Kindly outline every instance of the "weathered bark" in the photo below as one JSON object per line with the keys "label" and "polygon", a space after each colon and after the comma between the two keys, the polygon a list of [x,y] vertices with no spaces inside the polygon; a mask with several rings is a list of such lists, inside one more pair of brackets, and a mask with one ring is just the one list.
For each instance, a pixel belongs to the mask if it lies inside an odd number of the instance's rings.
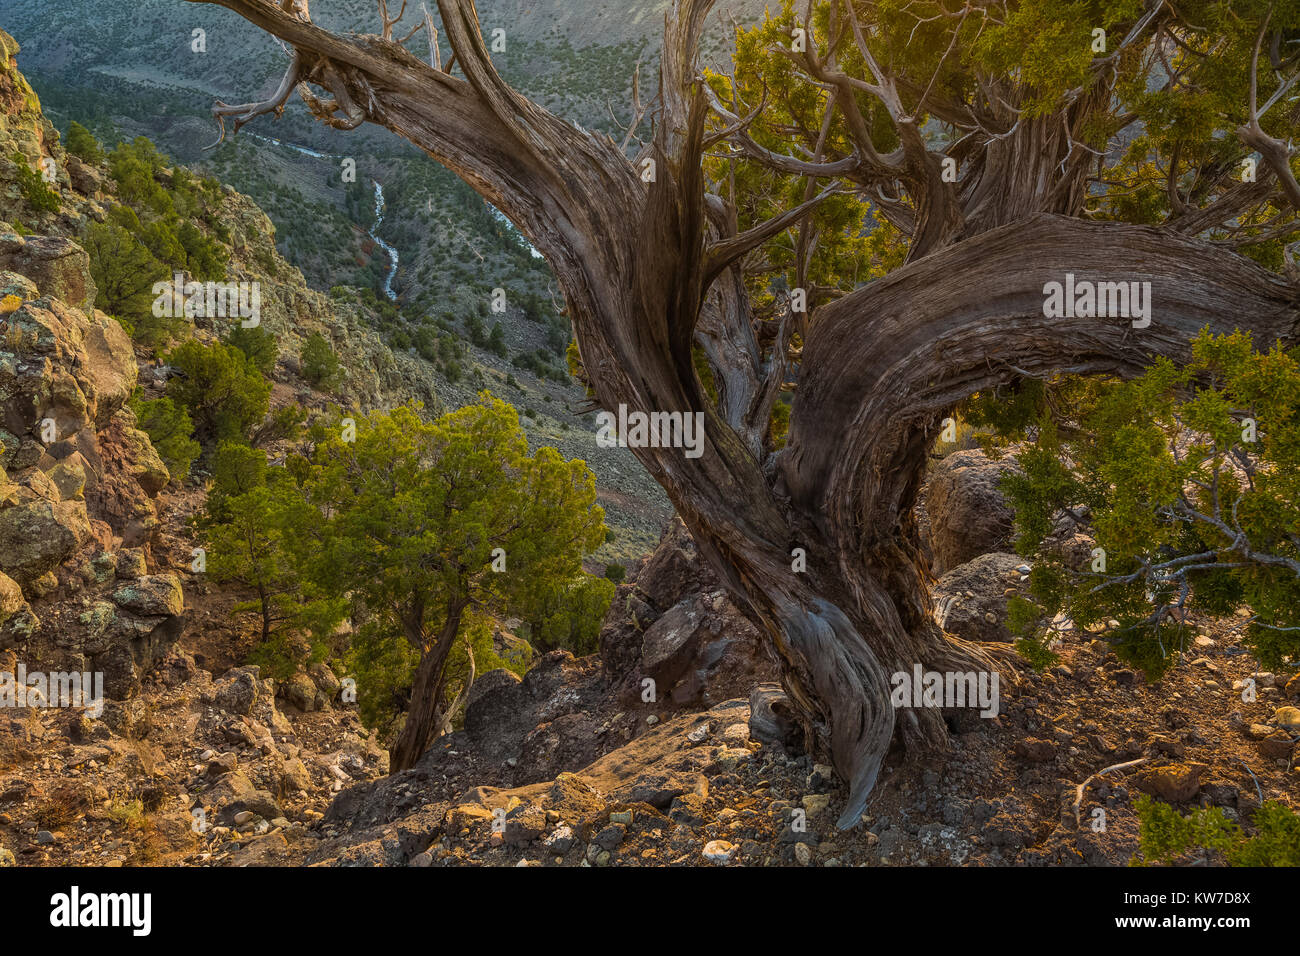
{"label": "weathered bark", "polygon": [[440,716],[445,677],[446,663],[459,632],[464,603],[456,602],[448,608],[444,622],[431,645],[424,644],[421,628],[417,623],[414,643],[422,647],[422,655],[415,674],[411,694],[410,707],[401,731],[390,749],[390,770],[394,772],[414,766],[436,736],[441,723]]}
{"label": "weathered bark", "polygon": [[[430,153],[505,213],[547,258],[566,296],[586,374],[603,408],[704,413],[704,453],[688,460],[679,449],[633,448],[634,454],[666,491],[708,560],[768,637],[811,743],[829,754],[852,791],[839,825],[856,823],[898,727],[908,748],[935,747],[946,735],[939,711],[907,709],[897,716],[889,703],[889,675],[917,664],[939,671],[994,667],[986,651],[948,638],[934,624],[911,511],[936,425],[954,404],[978,390],[1019,377],[1064,371],[1130,373],[1158,354],[1183,359],[1198,328],[1249,327],[1263,342],[1294,337],[1298,316],[1294,288],[1231,252],[1162,230],[1068,219],[1043,212],[1077,213],[1086,192],[1081,153],[1045,121],[986,145],[956,211],[950,191],[917,206],[922,247],[906,267],[818,311],[808,327],[788,448],[780,456],[765,456],[763,435],[783,370],[785,329],[770,360],[759,347],[745,290],[734,265],[716,266],[745,243],[715,196],[707,196],[701,165],[708,99],[696,82],[695,49],[711,0],[676,0],[669,20],[661,66],[661,110],[651,151],[658,177],[648,186],[612,141],[563,122],[511,91],[491,67],[470,0],[439,0],[443,28],[466,80],[438,71],[380,37],[336,37],[258,0],[208,0],[228,7],[292,44],[305,79],[329,88],[335,99],[315,102],[318,114],[357,109]],[[1157,309],[1151,328],[1135,331],[1125,320],[1043,318],[1043,283],[1065,275],[1153,283]],[[442,665],[426,654],[407,728],[419,735],[429,719]],[[920,139],[904,140],[911,187],[922,192],[936,170]],[[720,403],[708,401],[694,371],[694,346],[703,346],[720,378]],[[395,747],[394,768],[413,764],[424,740]],[[1097,105],[1085,92],[1066,113],[1071,122]],[[793,548],[807,550],[807,573],[791,570]]]}

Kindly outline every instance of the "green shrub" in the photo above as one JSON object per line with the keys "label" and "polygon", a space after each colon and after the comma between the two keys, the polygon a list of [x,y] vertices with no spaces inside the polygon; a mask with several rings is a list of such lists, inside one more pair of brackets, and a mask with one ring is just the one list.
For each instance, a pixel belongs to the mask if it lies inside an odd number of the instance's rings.
{"label": "green shrub", "polygon": [[1219,807],[1198,808],[1184,818],[1168,805],[1144,795],[1137,802],[1139,825],[1139,856],[1133,859],[1134,866],[1156,862],[1167,863],[1190,851],[1219,855],[1231,866],[1300,866],[1300,817],[1288,807],[1276,801],[1265,802],[1253,815],[1252,824],[1256,832],[1248,836],[1238,824],[1228,819]]}
{"label": "green shrub", "polygon": [[584,573],[554,589],[541,601],[535,614],[529,621],[530,641],[535,647],[544,651],[562,647],[579,657],[597,651],[600,630],[615,591],[615,585],[612,580]]}
{"label": "green shrub", "polygon": [[[1256,353],[1251,336],[1240,333],[1216,337],[1203,333],[1192,343],[1192,360],[1183,369],[1162,358],[1134,381],[1071,379],[1027,390],[1022,402],[1006,403],[1013,426],[1036,421],[1034,438],[1016,455],[1021,470],[1002,479],[1014,509],[1018,551],[1035,559],[1028,587],[1037,608],[1014,605],[1014,631],[1022,641],[1045,645],[1053,638],[1044,623],[1062,611],[1075,625],[1110,640],[1120,658],[1154,678],[1173,664],[1189,638],[1182,609],[1220,616],[1247,606],[1244,638],[1265,668],[1284,669],[1300,658],[1300,578],[1288,570],[1300,557],[1300,399],[1300,354],[1279,347]],[[1097,548],[1078,566],[1067,564],[1046,539],[1063,513],[1084,520]]]}
{"label": "green shrub", "polygon": [[302,345],[300,364],[302,377],[317,388],[328,388],[337,382],[340,370],[340,363],[329,342],[318,332],[314,332]]}
{"label": "green shrub", "polygon": [[226,338],[226,343],[239,349],[256,369],[267,376],[274,368],[278,357],[278,344],[275,334],[261,326],[246,327],[241,323],[237,323],[232,328]]}
{"label": "green shrub", "polygon": [[90,271],[96,286],[96,307],[118,318],[131,329],[136,340],[155,348],[165,346],[188,326],[184,317],[158,316],[154,314],[154,283],[168,279],[170,272],[132,233],[116,222],[89,224],[83,243],[90,258]]}
{"label": "green shrub", "polygon": [[50,188],[40,173],[29,166],[21,153],[15,152],[12,157],[18,168],[17,179],[21,194],[31,207],[39,212],[58,212],[61,207],[61,200],[58,192]]}
{"label": "green shrub", "polygon": [[167,468],[173,482],[180,483],[187,479],[192,464],[201,452],[200,444],[193,439],[193,424],[185,408],[177,405],[170,398],[150,399],[141,399],[137,397],[130,402],[139,422],[139,427],[149,435],[151,441]]}
{"label": "green shrub", "polygon": [[236,347],[217,342],[207,346],[192,339],[168,354],[168,362],[182,373],[168,381],[168,395],[188,409],[200,440],[211,446],[220,441],[246,442],[254,426],[262,422],[268,411],[271,386],[249,359]]}
{"label": "green shrub", "polygon": [[104,161],[104,153],[98,141],[88,129],[75,121],[71,121],[64,144],[68,152],[91,164],[98,164]]}

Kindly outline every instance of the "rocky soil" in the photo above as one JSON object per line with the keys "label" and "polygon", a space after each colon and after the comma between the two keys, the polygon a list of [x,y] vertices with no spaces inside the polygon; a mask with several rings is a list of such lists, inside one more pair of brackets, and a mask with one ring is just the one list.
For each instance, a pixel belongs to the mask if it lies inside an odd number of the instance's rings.
{"label": "rocky soil", "polygon": [[[432,748],[414,769],[386,776],[387,756],[340,697],[339,679],[323,669],[278,686],[247,667],[211,676],[185,648],[202,630],[191,628],[143,680],[139,698],[109,705],[100,721],[49,710],[12,711],[0,773],[0,842],[19,864],[354,865],[821,865],[1124,865],[1138,848],[1134,801],[1145,791],[1182,808],[1218,805],[1232,818],[1247,819],[1262,798],[1298,803],[1300,769],[1294,766],[1294,737],[1300,733],[1300,678],[1261,674],[1238,643],[1234,619],[1192,621],[1183,661],[1155,686],[1119,663],[1102,641],[1067,635],[1049,672],[1002,669],[1000,713],[991,720],[953,711],[951,747],[929,757],[893,753],[859,828],[843,833],[832,825],[847,795],[832,771],[807,756],[754,632],[715,590],[681,526],[674,526],[633,581],[620,587],[621,611],[607,619],[600,655],[577,660],[561,650],[547,655],[522,680],[503,670],[484,675],[473,688],[461,727]],[[1141,764],[1094,778],[1104,768],[1136,760]],[[655,700],[641,699],[646,678],[655,681]],[[1249,704],[1241,698],[1249,679],[1257,690]]]}

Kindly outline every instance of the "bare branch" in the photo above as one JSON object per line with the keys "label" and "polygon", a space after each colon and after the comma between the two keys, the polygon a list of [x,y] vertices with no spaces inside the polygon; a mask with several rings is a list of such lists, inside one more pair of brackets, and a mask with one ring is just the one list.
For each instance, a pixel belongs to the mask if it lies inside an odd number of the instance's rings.
{"label": "bare branch", "polygon": [[213,109],[213,114],[219,125],[220,133],[218,140],[204,149],[214,149],[225,140],[225,117],[234,117],[234,133],[237,133],[242,126],[259,116],[274,112],[278,116],[282,115],[285,104],[298,84],[302,71],[302,56],[295,50],[290,64],[273,94],[265,101],[232,106],[218,100]]}
{"label": "bare branch", "polygon": [[1252,58],[1249,89],[1249,121],[1237,129],[1237,135],[1248,146],[1258,151],[1277,177],[1285,196],[1294,209],[1300,212],[1300,184],[1290,166],[1291,148],[1284,142],[1266,133],[1260,125],[1261,116],[1300,78],[1300,74],[1295,74],[1280,83],[1278,89],[1261,110],[1258,106],[1258,71],[1261,48],[1273,10],[1272,6],[1261,24],[1254,47]]}
{"label": "bare branch", "polygon": [[802,220],[826,199],[842,191],[833,185],[817,196],[784,213],[740,234],[715,243],[707,250],[704,272],[704,287],[708,287],[720,273],[748,253],[760,246],[769,239]]}
{"label": "bare branch", "polygon": [[429,57],[430,65],[436,70],[442,71],[441,55],[438,43],[438,32],[434,24],[432,16],[426,2],[422,0],[421,7],[424,21],[429,41]]}

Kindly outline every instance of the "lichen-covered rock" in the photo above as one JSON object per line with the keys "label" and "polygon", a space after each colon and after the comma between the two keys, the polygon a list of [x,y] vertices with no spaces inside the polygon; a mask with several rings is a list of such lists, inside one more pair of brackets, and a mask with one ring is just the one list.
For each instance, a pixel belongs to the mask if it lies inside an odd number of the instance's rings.
{"label": "lichen-covered rock", "polygon": [[91,538],[91,529],[85,503],[77,501],[55,503],[42,499],[13,506],[0,511],[0,570],[22,584],[34,581],[57,566]]}
{"label": "lichen-covered rock", "polygon": [[[110,421],[107,426],[88,436],[78,436],[78,446],[90,460],[95,478],[93,484],[88,480],[86,499],[92,514],[105,521],[122,540],[123,547],[136,547],[147,543],[159,525],[156,506],[145,486],[157,489],[167,471],[159,459],[152,465],[147,461],[157,456],[146,436],[136,428],[136,419],[129,409],[123,408]],[[144,463],[137,460],[142,453],[148,457]]]}
{"label": "lichen-covered rock", "polygon": [[341,682],[330,667],[321,661],[313,664],[308,668],[308,672],[317,689],[320,700],[326,705],[333,701],[338,695],[342,686]]}
{"label": "lichen-covered rock", "polygon": [[113,593],[113,600],[119,607],[144,616],[177,616],[184,612],[183,590],[179,578],[171,572],[153,575],[144,575]]}
{"label": "lichen-covered rock", "polygon": [[90,275],[89,257],[84,249],[72,240],[56,236],[23,236],[7,233],[0,237],[0,269],[21,273],[34,281],[43,295],[60,299],[88,312],[93,309],[97,289]]}
{"label": "lichen-covered rock", "polygon": [[[19,273],[0,269],[0,302],[11,302],[16,299],[19,306],[23,302],[32,300],[38,297],[39,293],[37,286],[31,279]],[[4,316],[16,310],[16,306],[12,308],[0,307],[0,316]]]}
{"label": "lichen-covered rock", "polygon": [[121,409],[115,422],[120,426],[120,449],[129,470],[148,497],[154,497],[166,487],[170,480],[169,471],[150,441],[148,434],[136,427],[135,416],[127,409]]}
{"label": "lichen-covered rock", "polygon": [[84,196],[93,197],[99,194],[103,188],[105,180],[103,174],[95,167],[81,161],[78,157],[69,155],[67,159],[67,169],[72,187]]}
{"label": "lichen-covered rock", "polygon": [[40,423],[48,418],[55,423],[55,441],[64,439],[90,424],[101,428],[124,405],[137,384],[138,371],[130,339],[120,324],[101,312],[86,313],[58,299],[51,299],[45,290],[43,298],[26,303],[7,317],[6,346],[13,356],[12,361],[0,361],[0,424],[15,434],[39,435]]}
{"label": "lichen-covered rock", "polygon": [[308,712],[316,709],[316,704],[318,691],[315,684],[305,672],[298,672],[282,685],[281,691],[285,699],[292,705],[301,711]]}
{"label": "lichen-covered rock", "polygon": [[49,478],[58,491],[61,499],[67,501],[84,501],[84,493],[86,481],[86,472],[82,463],[84,460],[78,452],[68,459],[57,463],[49,472]]}
{"label": "lichen-covered rock", "polygon": [[147,574],[147,566],[145,556],[142,550],[137,548],[124,548],[118,553],[115,568],[115,573],[118,578],[130,580]]}
{"label": "lichen-covered rock", "polygon": [[245,667],[231,670],[222,676],[214,690],[214,703],[221,710],[241,716],[249,714],[257,700],[260,691],[258,677],[259,669],[255,667]]}

